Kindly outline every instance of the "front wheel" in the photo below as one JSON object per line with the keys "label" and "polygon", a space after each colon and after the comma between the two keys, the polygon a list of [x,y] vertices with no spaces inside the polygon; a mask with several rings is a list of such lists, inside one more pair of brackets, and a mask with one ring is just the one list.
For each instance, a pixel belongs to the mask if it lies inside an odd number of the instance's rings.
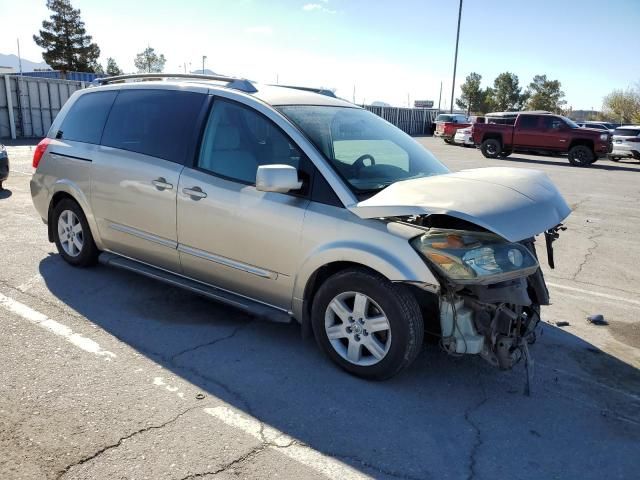
{"label": "front wheel", "polygon": [[483,155],[487,158],[497,158],[502,151],[502,146],[499,140],[491,138],[483,141],[481,145],[481,151]]}
{"label": "front wheel", "polygon": [[362,269],[348,269],[334,275],[325,281],[316,294],[312,307],[312,325],[316,340],[321,349],[344,370],[363,378],[380,380],[392,377],[411,364],[420,352],[424,337],[424,325],[418,302],[406,286],[393,283],[378,275]]}
{"label": "front wheel", "polygon": [[443,138],[443,141],[447,144],[452,144],[452,140],[451,139]]}
{"label": "front wheel", "polygon": [[94,265],[97,261],[99,252],[95,244],[86,218],[80,206],[73,200],[66,198],[58,203],[54,208],[52,217],[54,234],[54,240],[59,253],[67,263],[75,266],[84,267]]}
{"label": "front wheel", "polygon": [[576,166],[582,167],[589,166],[594,160],[595,155],[593,151],[588,147],[584,145],[576,145],[569,150],[568,157],[570,164]]}
{"label": "front wheel", "polygon": [[622,159],[620,158],[622,157],[613,156],[609,157],[610,160],[614,162],[618,162]]}

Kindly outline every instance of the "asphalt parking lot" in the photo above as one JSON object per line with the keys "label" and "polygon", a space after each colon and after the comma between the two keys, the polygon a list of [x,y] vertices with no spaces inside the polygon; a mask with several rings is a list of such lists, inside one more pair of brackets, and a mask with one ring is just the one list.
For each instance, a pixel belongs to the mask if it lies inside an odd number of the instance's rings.
{"label": "asphalt parking lot", "polygon": [[[540,169],[550,175],[574,210],[556,247],[556,270],[543,266],[554,304],[543,309],[543,333],[532,350],[536,362],[532,396],[523,395],[524,371],[522,364],[509,372],[496,371],[479,358],[451,358],[429,343],[412,368],[388,382],[368,382],[346,375],[322,356],[312,340],[302,340],[298,326],[268,323],[188,293],[126,272],[101,266],[86,270],[72,268],[60,259],[30,201],[31,146],[8,147],[13,172],[0,195],[0,330],[0,479],[76,479],[297,478],[477,479],[500,478],[529,479],[635,479],[640,468],[640,254],[640,162],[599,161],[590,168],[571,167],[565,158],[515,154],[507,160],[486,160],[477,150],[447,145],[431,137],[418,139],[453,170],[490,166]],[[603,314],[609,325],[592,325],[585,320],[591,314]]]}

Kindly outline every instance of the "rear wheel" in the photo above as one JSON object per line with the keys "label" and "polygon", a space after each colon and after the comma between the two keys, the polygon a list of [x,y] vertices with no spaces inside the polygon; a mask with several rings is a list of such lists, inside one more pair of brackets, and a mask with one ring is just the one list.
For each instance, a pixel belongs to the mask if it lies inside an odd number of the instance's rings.
{"label": "rear wheel", "polygon": [[502,146],[499,140],[491,138],[483,141],[481,145],[481,151],[483,155],[487,158],[497,158],[502,151]]}
{"label": "rear wheel", "polygon": [[360,377],[379,380],[392,377],[413,362],[420,351],[424,337],[424,328],[421,312],[417,301],[406,286],[393,283],[378,275],[362,269],[348,269],[333,275],[322,284],[314,299],[312,309],[312,324],[317,343],[324,352],[343,369]]}
{"label": "rear wheel", "polygon": [[570,164],[581,167],[589,166],[594,160],[595,156],[593,151],[588,147],[584,145],[576,145],[569,150],[568,157]]}
{"label": "rear wheel", "polygon": [[73,200],[66,198],[58,203],[54,208],[52,219],[53,223],[54,239],[58,251],[65,261],[72,265],[82,267],[93,265],[97,262],[99,251],[95,244],[86,218],[80,206]]}

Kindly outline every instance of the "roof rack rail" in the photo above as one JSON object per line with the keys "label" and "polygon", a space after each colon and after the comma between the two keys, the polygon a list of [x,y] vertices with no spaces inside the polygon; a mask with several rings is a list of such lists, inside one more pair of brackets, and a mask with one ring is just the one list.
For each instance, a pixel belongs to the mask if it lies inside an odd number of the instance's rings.
{"label": "roof rack rail", "polygon": [[163,73],[141,73],[137,74],[131,74],[114,76],[96,79],[94,83],[98,85],[103,85],[137,79],[170,79],[172,78],[198,80],[211,80],[227,82],[226,87],[242,91],[248,93],[254,93],[258,91],[254,85],[248,80],[228,76],[220,75],[190,74],[174,73],[175,74]]}
{"label": "roof rack rail", "polygon": [[276,85],[269,85],[272,86],[294,89],[304,91],[306,91],[334,98],[338,98],[333,91],[328,89],[308,87],[301,86],[285,85],[278,84]]}

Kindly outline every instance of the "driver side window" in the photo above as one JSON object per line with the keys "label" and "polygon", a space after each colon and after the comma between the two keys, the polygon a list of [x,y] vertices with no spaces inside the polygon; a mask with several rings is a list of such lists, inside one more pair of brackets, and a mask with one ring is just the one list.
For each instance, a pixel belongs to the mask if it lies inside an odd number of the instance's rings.
{"label": "driver side window", "polygon": [[215,103],[204,133],[197,167],[226,178],[248,184],[255,184],[257,168],[261,165],[286,164],[300,170],[302,154],[298,149],[278,127],[265,117],[249,108],[234,102],[216,98]]}

